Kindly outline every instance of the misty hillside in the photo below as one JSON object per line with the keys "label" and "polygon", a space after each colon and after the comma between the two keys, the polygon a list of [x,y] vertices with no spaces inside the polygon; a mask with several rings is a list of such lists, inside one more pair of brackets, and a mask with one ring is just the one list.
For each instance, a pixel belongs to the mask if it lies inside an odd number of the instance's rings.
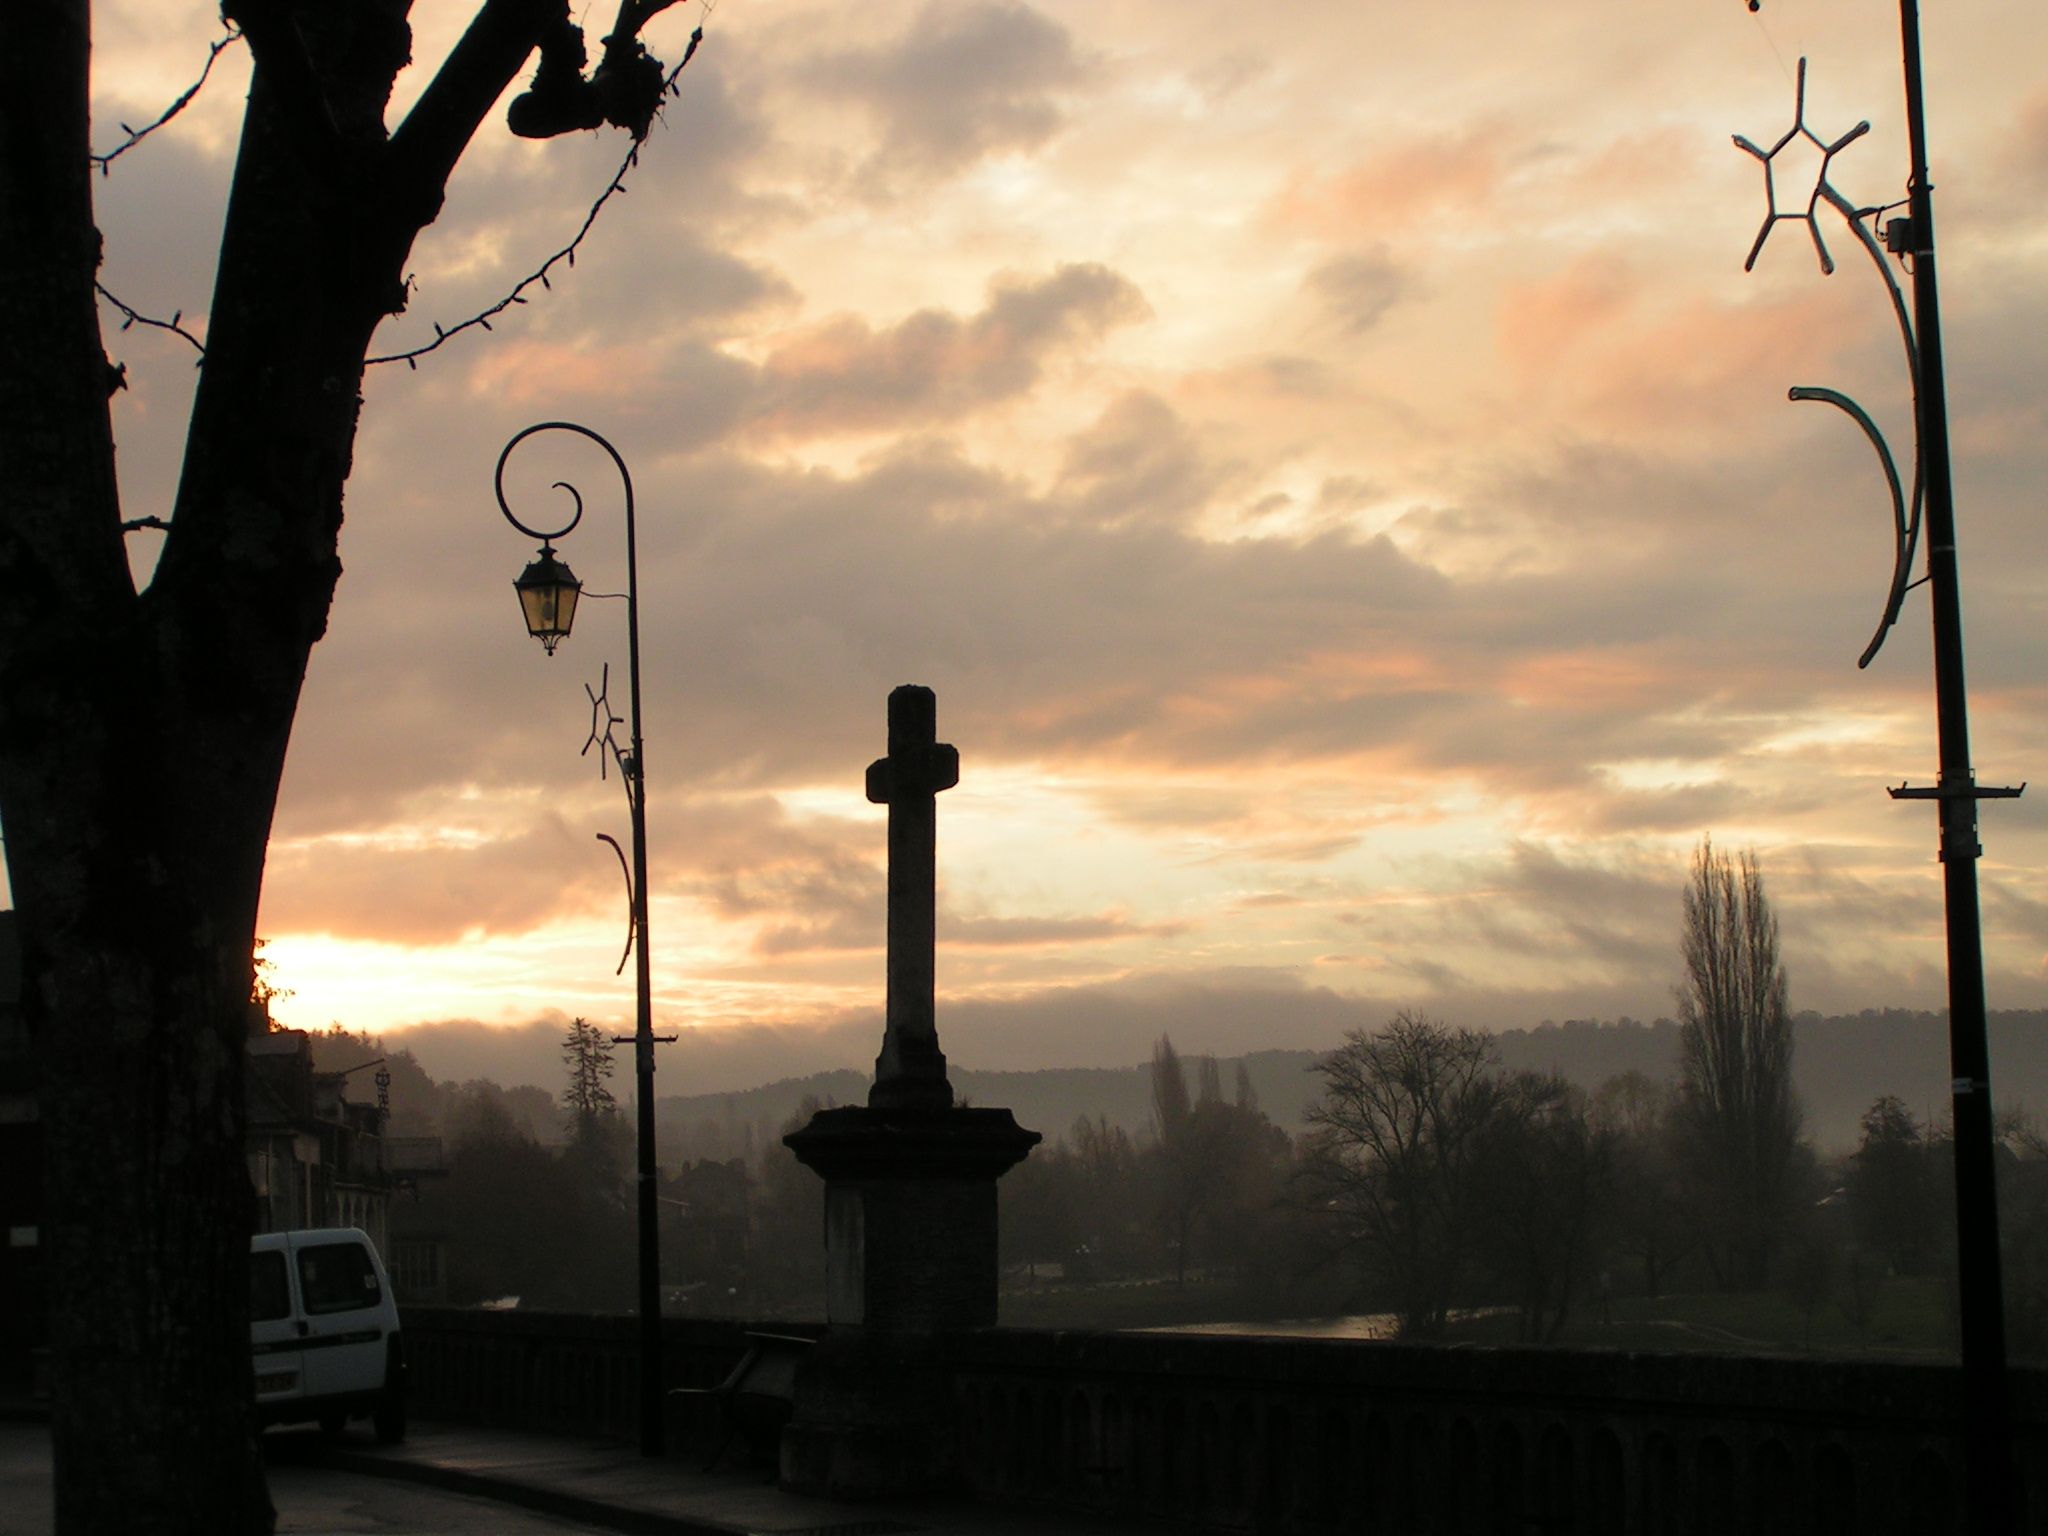
{"label": "misty hillside", "polygon": [[[1795,1022],[1795,1078],[1804,1105],[1807,1133],[1823,1152],[1846,1151],[1856,1144],[1861,1113],[1880,1095],[1896,1094],[1921,1118],[1946,1119],[1949,1101],[1946,1018],[1933,1013],[1870,1010],[1855,1016],[1801,1015]],[[1019,1123],[1057,1140],[1080,1118],[1104,1118],[1136,1135],[1151,1129],[1149,1067],[989,1071],[954,1068],[955,1093],[973,1104],[1012,1108]],[[1496,1037],[1505,1068],[1556,1072],[1589,1090],[1617,1073],[1636,1071],[1658,1080],[1677,1076],[1679,1027],[1669,1019],[1653,1023],[1576,1021],[1501,1031]],[[783,1080],[743,1092],[662,1098],[657,1119],[666,1143],[712,1148],[770,1135],[798,1115],[806,1099],[839,1104],[865,1102],[867,1077],[844,1069]],[[1990,1036],[1996,1101],[2048,1114],[2048,1011],[2002,1011],[1991,1015]],[[1263,1111],[1291,1133],[1299,1130],[1318,1081],[1311,1071],[1316,1052],[1266,1051],[1218,1061],[1227,1093],[1241,1060]]]}
{"label": "misty hillside", "polygon": [[[1858,1143],[1860,1115],[1882,1094],[1897,1095],[1920,1119],[1946,1122],[1951,1102],[1946,1013],[1867,1010],[1851,1017],[1803,1013],[1795,1019],[1794,1076],[1805,1113],[1805,1133],[1823,1153],[1850,1150]],[[1669,1019],[1647,1025],[1580,1022],[1504,1031],[1498,1037],[1505,1066],[1555,1071],[1588,1088],[1617,1072],[1633,1069],[1655,1078],[1677,1075],[1679,1027]],[[1994,1096],[1998,1107],[2020,1104],[2038,1115],[2048,1115],[2048,1011],[1993,1011],[1988,1022]]]}
{"label": "misty hillside", "polygon": [[[979,1071],[954,1067],[950,1072],[957,1102],[1011,1108],[1019,1124],[1043,1133],[1049,1143],[1064,1135],[1079,1118],[1102,1118],[1136,1135],[1152,1126],[1149,1067],[1079,1068],[1027,1071]],[[865,1103],[869,1080],[864,1074],[845,1069],[781,1081],[743,1092],[659,1099],[656,1124],[663,1135],[678,1131],[688,1140],[697,1128],[725,1127],[729,1136],[754,1126],[760,1135],[771,1134],[797,1116],[807,1098],[826,1104]],[[1315,1054],[1303,1051],[1269,1051],[1238,1058],[1220,1058],[1226,1094],[1232,1091],[1236,1063],[1242,1059],[1261,1108],[1289,1131],[1298,1130],[1316,1082],[1307,1073]]]}

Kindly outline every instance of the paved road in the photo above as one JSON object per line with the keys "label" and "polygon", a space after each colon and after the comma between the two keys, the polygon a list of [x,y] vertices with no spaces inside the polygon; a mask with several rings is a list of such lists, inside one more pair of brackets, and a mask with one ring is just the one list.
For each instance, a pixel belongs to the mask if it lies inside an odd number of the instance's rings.
{"label": "paved road", "polygon": [[[297,1454],[291,1433],[275,1432],[268,1437],[270,1494],[278,1514],[277,1531],[298,1536],[538,1536],[542,1533],[595,1533],[600,1528],[536,1514],[507,1504],[315,1465]],[[53,1529],[48,1431],[41,1425],[0,1423],[0,1536],[48,1536]]]}

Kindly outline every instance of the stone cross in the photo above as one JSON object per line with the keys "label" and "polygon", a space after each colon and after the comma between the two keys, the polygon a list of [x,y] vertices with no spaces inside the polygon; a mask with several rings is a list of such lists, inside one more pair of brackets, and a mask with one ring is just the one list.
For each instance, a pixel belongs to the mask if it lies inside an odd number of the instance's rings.
{"label": "stone cross", "polygon": [[935,1026],[935,795],[959,782],[959,756],[953,745],[936,742],[935,695],[929,688],[905,684],[893,690],[888,699],[888,755],[868,766],[865,797],[872,803],[888,805],[888,882],[886,1032],[868,1102],[872,1109],[951,1108],[953,1098]]}

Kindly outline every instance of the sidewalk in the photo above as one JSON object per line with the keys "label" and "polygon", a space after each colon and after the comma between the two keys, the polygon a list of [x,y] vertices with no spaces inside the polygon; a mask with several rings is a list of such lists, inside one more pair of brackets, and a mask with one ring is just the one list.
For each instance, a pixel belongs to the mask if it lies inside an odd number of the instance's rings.
{"label": "sidewalk", "polygon": [[546,1436],[417,1422],[403,1445],[382,1447],[358,1424],[332,1440],[312,1430],[272,1430],[263,1439],[272,1463],[319,1467],[416,1483],[637,1536],[1004,1536],[1128,1536],[1151,1527],[1082,1512],[982,1503],[959,1497],[880,1503],[840,1503],[787,1493],[754,1469],[700,1471],[693,1460],[647,1459],[617,1441]]}

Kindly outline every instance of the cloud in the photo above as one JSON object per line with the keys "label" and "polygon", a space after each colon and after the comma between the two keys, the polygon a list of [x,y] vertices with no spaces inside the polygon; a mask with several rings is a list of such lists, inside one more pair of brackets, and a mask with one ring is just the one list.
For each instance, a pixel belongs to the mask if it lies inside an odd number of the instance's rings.
{"label": "cloud", "polygon": [[1113,912],[1074,917],[1000,917],[941,914],[938,925],[939,942],[975,949],[1027,948],[1086,944],[1136,937],[1156,938],[1183,931],[1186,925],[1166,923],[1147,924],[1133,921],[1127,913]]}
{"label": "cloud", "polygon": [[1308,289],[1346,337],[1356,338],[1372,330],[1393,306],[1409,292],[1413,278],[1397,264],[1385,246],[1377,246],[1369,249],[1349,252],[1325,260],[1311,271],[1306,281]]}
{"label": "cloud", "polygon": [[1026,4],[976,3],[927,5],[899,35],[879,45],[823,51],[803,70],[804,79],[817,91],[858,103],[876,123],[880,140],[864,166],[864,177],[878,190],[907,180],[952,174],[991,154],[1036,149],[1059,130],[1065,118],[1060,97],[1082,80],[1086,69],[1066,30]]}
{"label": "cloud", "polygon": [[1205,450],[1194,430],[1163,399],[1145,392],[1131,392],[1117,398],[1094,423],[1069,440],[1055,484],[1054,502],[1089,524],[1106,527],[1139,523],[1184,524],[1208,507],[1216,495],[1233,479],[1233,468]]}
{"label": "cloud", "polygon": [[1298,174],[1275,201],[1270,214],[1284,226],[1318,234],[1345,237],[1362,228],[1390,235],[1406,234],[1428,223],[1438,229],[1485,215],[1510,172],[1511,157],[1503,153],[1502,144],[1511,141],[1498,122],[1488,122],[1449,132],[1423,132],[1366,155],[1335,171]]}
{"label": "cloud", "polygon": [[[1933,768],[1926,625],[1918,594],[1869,671],[1855,669],[1892,555],[1867,445],[1832,413],[1789,409],[1791,383],[1853,393],[1903,442],[1909,413],[1889,306],[1871,273],[1849,261],[1826,283],[1794,229],[1743,275],[1758,208],[1755,165],[1726,142],[1782,123],[1790,87],[1751,28],[1659,11],[1617,22],[1544,7],[1421,12],[1375,33],[1355,6],[1290,11],[1285,26],[1191,26],[1185,7],[1119,4],[1088,14],[1017,2],[722,10],[635,173],[570,270],[491,334],[368,384],[330,637],[315,652],[292,750],[264,915],[324,941],[332,972],[366,959],[400,979],[369,1006],[476,1015],[618,1006],[616,885],[594,830],[624,831],[617,785],[574,752],[589,725],[584,683],[625,669],[621,606],[594,598],[553,660],[516,628],[508,586],[533,545],[500,522],[488,472],[505,438],[531,420],[582,419],[617,442],[635,477],[663,1009],[682,1022],[824,1020],[871,1059],[883,922],[880,827],[859,776],[894,683],[936,686],[971,796],[941,892],[949,1050],[1139,1060],[1160,1030],[1205,1020],[1219,1049],[1269,1028],[1306,1037],[1417,1002],[1475,1024],[1667,1005],[1672,900],[1699,831],[1765,849],[1802,1004],[1940,1001],[1939,874],[1925,823],[1881,796]],[[1981,773],[2007,779],[2044,754],[2039,86],[2006,32],[1941,44],[1962,79],[1945,187],[1946,337]],[[559,246],[625,147],[612,135],[477,144],[422,244],[412,308],[381,347],[491,303]],[[165,308],[198,309],[232,134],[229,88],[98,184],[110,277]],[[1987,947],[2000,999],[2047,986],[2048,805],[1986,810]],[[110,336],[133,386],[115,403],[133,513],[165,508],[180,452],[190,361],[159,336]],[[158,103],[213,24],[114,5],[95,58],[110,74],[95,118]],[[522,506],[578,483],[591,513],[565,552],[596,593],[623,588],[622,528],[608,463],[557,443],[514,466]],[[1893,45],[1872,29],[1821,18],[1815,59],[1845,101],[1872,79],[1896,91]],[[765,1033],[726,1059],[772,1070],[843,1037]],[[1855,162],[1882,200],[1881,119]]]}
{"label": "cloud", "polygon": [[[658,470],[641,489],[648,512],[641,577],[660,600],[644,617],[650,654],[689,659],[651,672],[661,759],[690,782],[770,785],[853,771],[871,755],[871,715],[891,685],[922,673],[984,754],[1163,766],[1392,758],[1531,786],[1585,783],[1584,763],[1725,751],[1747,727],[1686,715],[1731,686],[1723,661],[1687,665],[1672,626],[1707,622],[1727,593],[1697,570],[1698,551],[1731,536],[1677,515],[1670,553],[1639,539],[1597,596],[1575,602],[1542,577],[1446,576],[1390,540],[1335,533],[1214,543],[1182,527],[1190,511],[1228,493],[1235,468],[1205,463],[1187,426],[1154,396],[1126,398],[1072,440],[1061,475],[1045,498],[951,451],[908,451],[845,477],[698,458],[670,489]],[[294,752],[294,799],[321,780],[356,800],[378,780],[437,773],[452,783],[499,778],[581,736],[580,663],[531,659],[507,636],[511,600],[470,574],[472,538],[441,535],[379,580],[449,589],[461,598],[393,602],[413,619],[395,631],[344,617],[315,666],[316,712]],[[1721,492],[1646,461],[1617,472],[1599,500],[1682,509]],[[552,719],[512,700],[527,675],[563,687]],[[1525,510],[1552,493],[1545,478],[1499,489]],[[1779,695],[1796,700],[1802,677],[1763,653]],[[594,659],[606,613],[593,605],[591,636],[563,654]],[[505,581],[526,552],[508,536]],[[408,677],[399,695],[376,679]],[[447,667],[417,670],[434,653]]]}
{"label": "cloud", "polygon": [[1126,279],[1098,263],[1064,265],[1043,279],[1000,276],[989,286],[987,306],[968,318],[926,308],[881,331],[853,316],[839,316],[780,336],[768,349],[761,364],[753,430],[773,437],[926,425],[1022,395],[1038,382],[1048,362],[1061,351],[1095,341],[1114,327],[1134,322],[1149,313],[1141,294]]}
{"label": "cloud", "polygon": [[268,857],[264,913],[270,929],[421,946],[446,944],[470,935],[517,934],[614,896],[617,876],[588,854],[589,834],[550,814],[521,827],[483,829],[450,827],[435,835],[413,824],[377,833],[273,841]]}

